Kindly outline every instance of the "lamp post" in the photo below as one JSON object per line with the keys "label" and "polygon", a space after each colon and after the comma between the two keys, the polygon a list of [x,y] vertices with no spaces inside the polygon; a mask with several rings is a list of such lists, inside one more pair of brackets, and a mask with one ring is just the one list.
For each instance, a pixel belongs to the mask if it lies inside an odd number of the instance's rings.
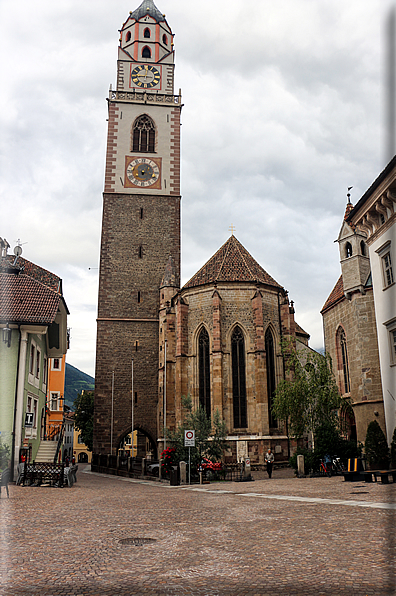
{"label": "lamp post", "polygon": [[166,450],[166,409],[167,407],[166,400],[167,394],[166,396],[167,376],[167,369],[166,365],[167,361],[167,340],[165,340],[164,351],[164,388],[163,392],[164,398],[164,414],[163,418],[164,426],[164,450]]}
{"label": "lamp post", "polygon": [[134,361],[132,357],[131,370],[131,391],[132,395],[131,404],[131,451],[132,459],[134,456]]}

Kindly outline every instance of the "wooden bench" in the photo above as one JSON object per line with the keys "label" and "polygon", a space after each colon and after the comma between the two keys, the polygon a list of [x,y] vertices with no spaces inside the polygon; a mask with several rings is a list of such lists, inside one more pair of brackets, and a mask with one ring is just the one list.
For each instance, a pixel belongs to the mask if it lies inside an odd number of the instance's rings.
{"label": "wooden bench", "polygon": [[378,480],[383,484],[389,484],[389,477],[392,476],[392,482],[396,484],[396,470],[375,470],[369,471],[364,472],[364,479],[366,483],[377,482]]}

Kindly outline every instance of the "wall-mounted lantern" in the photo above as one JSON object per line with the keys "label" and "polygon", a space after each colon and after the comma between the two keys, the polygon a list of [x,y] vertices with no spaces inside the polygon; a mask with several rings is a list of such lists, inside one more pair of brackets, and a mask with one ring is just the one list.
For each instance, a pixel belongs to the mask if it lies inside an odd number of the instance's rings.
{"label": "wall-mounted lantern", "polygon": [[3,342],[7,345],[8,349],[11,345],[11,337],[12,331],[9,327],[7,322],[6,327],[3,328]]}

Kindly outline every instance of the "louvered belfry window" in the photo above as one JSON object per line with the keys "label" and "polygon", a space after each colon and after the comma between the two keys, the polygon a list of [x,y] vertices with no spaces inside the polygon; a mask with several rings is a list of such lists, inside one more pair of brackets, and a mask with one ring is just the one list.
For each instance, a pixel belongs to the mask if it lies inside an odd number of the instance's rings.
{"label": "louvered belfry window", "polygon": [[212,417],[211,416],[210,386],[210,366],[209,343],[209,336],[207,331],[204,327],[199,334],[199,399],[200,407],[205,411],[208,418]]}
{"label": "louvered belfry window", "polygon": [[244,335],[238,325],[233,332],[231,340],[232,366],[233,398],[233,406],[234,428],[247,428],[246,388],[245,357]]}
{"label": "louvered belfry window", "polygon": [[132,151],[135,152],[155,152],[155,127],[154,123],[150,117],[146,115],[141,115],[135,122],[133,128]]}

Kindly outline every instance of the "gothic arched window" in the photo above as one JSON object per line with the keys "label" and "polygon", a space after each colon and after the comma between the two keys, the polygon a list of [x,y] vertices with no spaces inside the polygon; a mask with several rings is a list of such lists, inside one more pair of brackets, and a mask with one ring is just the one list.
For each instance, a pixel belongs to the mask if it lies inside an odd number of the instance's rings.
{"label": "gothic arched window", "polygon": [[142,57],[145,58],[151,58],[151,51],[149,47],[147,46],[146,45],[143,49],[142,53]]}
{"label": "gothic arched window", "polygon": [[278,426],[277,419],[273,416],[272,411],[273,399],[276,387],[275,374],[275,358],[274,341],[273,336],[270,330],[271,329],[267,329],[265,336],[266,365],[267,373],[267,390],[268,398],[269,420],[269,425],[273,428]]}
{"label": "gothic arched window", "polygon": [[247,423],[246,389],[245,356],[245,346],[244,337],[241,329],[237,326],[234,330],[231,339],[232,373],[233,395],[233,408],[234,428],[247,428]]}
{"label": "gothic arched window", "polygon": [[129,30],[126,35],[126,37],[125,41],[128,42],[131,40],[131,33]]}
{"label": "gothic arched window", "polygon": [[154,123],[150,117],[146,115],[143,115],[137,118],[133,126],[132,139],[132,152],[155,152],[155,127]]}
{"label": "gothic arched window", "polygon": [[364,257],[366,255],[365,242],[363,240],[360,243],[361,253]]}
{"label": "gothic arched window", "polygon": [[149,28],[146,28],[144,31],[144,38],[150,38],[151,36],[151,32]]}
{"label": "gothic arched window", "polygon": [[342,394],[349,393],[350,391],[350,384],[349,367],[347,345],[346,335],[344,329],[340,327],[337,333],[337,350],[338,366],[338,370],[342,371]]}
{"label": "gothic arched window", "polygon": [[199,403],[201,408],[205,411],[208,418],[212,417],[211,416],[210,385],[210,367],[209,344],[209,336],[207,331],[204,327],[200,332],[198,341],[199,345]]}

